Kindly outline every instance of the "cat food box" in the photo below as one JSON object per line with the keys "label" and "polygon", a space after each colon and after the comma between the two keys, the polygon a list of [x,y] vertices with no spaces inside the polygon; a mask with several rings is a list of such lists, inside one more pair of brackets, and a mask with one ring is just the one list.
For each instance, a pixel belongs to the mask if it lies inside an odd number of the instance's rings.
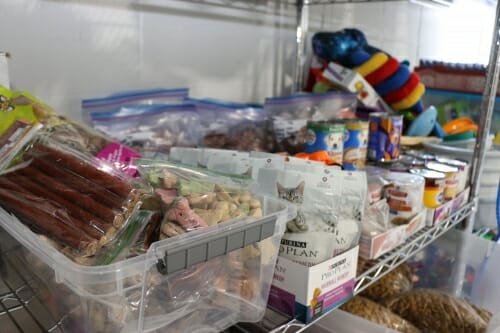
{"label": "cat food box", "polygon": [[268,302],[269,306],[277,310],[294,317],[305,323],[310,323],[324,314],[336,308],[351,298],[354,290],[358,256],[358,246],[319,264],[308,267],[283,257],[278,257]]}
{"label": "cat food box", "polygon": [[424,209],[416,215],[406,224],[391,228],[384,232],[373,235],[369,235],[362,233],[359,243],[359,253],[360,257],[370,260],[379,258],[379,257],[405,242],[408,238],[426,226],[427,209]]}
{"label": "cat food box", "polygon": [[470,194],[470,189],[468,186],[466,189],[457,195],[454,199],[450,200],[439,206],[435,208],[427,210],[427,216],[426,220],[427,226],[433,226],[441,223],[447,218],[454,213],[468,202]]}

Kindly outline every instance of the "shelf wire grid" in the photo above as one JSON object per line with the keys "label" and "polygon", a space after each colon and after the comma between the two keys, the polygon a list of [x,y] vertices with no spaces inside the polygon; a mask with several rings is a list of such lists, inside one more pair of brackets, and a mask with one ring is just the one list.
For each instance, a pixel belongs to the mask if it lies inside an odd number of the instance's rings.
{"label": "shelf wire grid", "polygon": [[355,295],[361,292],[395,268],[423,249],[459,223],[467,218],[472,212],[475,206],[474,202],[470,202],[462,207],[456,212],[442,222],[432,227],[426,227],[412,235],[404,244],[399,246],[372,263],[367,263],[362,274],[357,277],[354,292]]}
{"label": "shelf wire grid", "polygon": [[[22,247],[18,244],[7,251],[0,251],[0,332],[13,333],[27,332],[32,333],[63,333],[62,324],[64,318],[55,318],[45,307],[46,300],[43,295],[48,293],[44,289],[44,284],[34,273],[30,271],[20,253]],[[470,202],[442,222],[432,227],[426,227],[410,237],[406,243],[394,249],[377,260],[369,262],[365,265],[362,275],[357,276],[354,294],[358,294],[415,254],[424,248],[465,219],[472,213],[475,206],[475,202]],[[301,333],[330,312],[326,313],[307,325],[282,313],[268,309],[264,320],[257,325],[244,323],[236,325],[226,331],[226,333],[258,333],[262,332],[281,333]],[[1,243],[4,247],[4,238],[8,236],[2,231],[0,235]]]}
{"label": "shelf wire grid", "polygon": [[47,307],[49,293],[45,288],[43,283],[28,267],[26,261],[22,259],[18,252],[22,250],[19,244],[5,251],[5,244],[10,243],[5,232],[1,231],[0,236],[2,247],[0,250],[0,332],[11,333],[62,333],[61,324],[65,317],[55,318],[50,312]]}
{"label": "shelf wire grid", "polygon": [[[445,233],[466,219],[474,210],[477,204],[473,201],[466,204],[440,223],[430,227],[426,227],[412,235],[404,244],[392,250],[378,259],[366,263],[362,272],[356,279],[356,284],[354,290],[354,295],[358,294],[390,272],[395,268],[436,240]],[[270,331],[270,333],[299,333],[304,331],[334,310],[331,310],[323,314],[308,324],[305,324],[293,318],[288,322],[281,325]]]}

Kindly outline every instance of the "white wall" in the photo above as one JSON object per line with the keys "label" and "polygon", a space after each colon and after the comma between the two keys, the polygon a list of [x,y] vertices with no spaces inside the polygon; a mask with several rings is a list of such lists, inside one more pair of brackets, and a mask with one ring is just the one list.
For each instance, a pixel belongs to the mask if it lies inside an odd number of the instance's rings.
{"label": "white wall", "polygon": [[[293,68],[295,40],[293,7],[276,1],[250,0],[240,1],[232,0],[233,5],[254,6],[258,13],[169,0],[0,0],[0,50],[11,52],[10,71],[12,82],[16,88],[30,91],[54,106],[61,112],[80,119],[79,104],[82,98],[101,96],[118,90],[152,87],[189,87],[193,96],[200,97],[208,96],[227,100],[262,102],[266,96],[284,94],[290,91]],[[311,9],[311,30],[335,30],[347,27],[357,27],[365,32],[369,42],[401,59],[409,59],[414,66],[420,58],[467,62],[487,62],[494,10],[482,0],[458,0],[456,7],[440,10],[430,9],[404,1],[315,6]],[[219,0],[226,4],[230,0]]]}

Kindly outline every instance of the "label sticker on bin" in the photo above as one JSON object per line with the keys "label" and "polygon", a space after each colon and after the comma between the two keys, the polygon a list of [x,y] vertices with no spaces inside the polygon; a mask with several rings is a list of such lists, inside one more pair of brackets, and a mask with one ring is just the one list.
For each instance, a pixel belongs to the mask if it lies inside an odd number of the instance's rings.
{"label": "label sticker on bin", "polygon": [[199,263],[205,262],[215,257],[221,256],[233,251],[261,241],[274,235],[277,220],[277,216],[271,216],[246,224],[238,226],[204,238],[202,237],[193,241],[188,244],[166,250],[163,260],[159,260],[157,264],[157,268],[161,274],[170,274],[182,270]]}

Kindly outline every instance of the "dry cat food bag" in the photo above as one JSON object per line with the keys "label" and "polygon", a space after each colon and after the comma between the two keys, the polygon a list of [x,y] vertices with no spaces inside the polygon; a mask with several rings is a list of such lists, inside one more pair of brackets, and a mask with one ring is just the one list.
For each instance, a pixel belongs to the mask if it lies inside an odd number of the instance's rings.
{"label": "dry cat food bag", "polygon": [[285,167],[285,156],[277,155],[266,157],[249,157],[241,155],[241,153],[232,153],[234,154],[216,155],[210,157],[207,164],[207,169],[236,175],[247,176],[257,180],[259,169],[276,169],[283,170]]}
{"label": "dry cat food bag", "polygon": [[268,169],[259,169],[257,180],[259,191],[287,201],[295,205],[297,209],[297,216],[287,223],[287,230],[281,241],[280,255],[291,260],[311,267],[350,249],[358,243],[360,231],[360,222],[366,196],[366,174],[361,172],[346,172],[324,168],[321,173],[310,173],[286,170]]}
{"label": "dry cat food bag", "polygon": [[[417,333],[421,332],[420,330],[408,321],[402,318],[385,307],[366,298],[360,296],[356,296],[351,300],[340,307],[343,310],[350,313],[386,327],[404,333]],[[450,333],[454,331],[449,331]]]}
{"label": "dry cat food bag", "polygon": [[471,304],[464,300],[441,291],[428,289],[417,289],[400,295],[383,302],[386,307],[403,318],[411,322],[425,333],[485,333],[487,328],[488,322],[476,310]]}
{"label": "dry cat food bag", "polygon": [[413,286],[411,267],[406,263],[404,263],[391,271],[361,293],[361,295],[377,302],[410,291]]}

